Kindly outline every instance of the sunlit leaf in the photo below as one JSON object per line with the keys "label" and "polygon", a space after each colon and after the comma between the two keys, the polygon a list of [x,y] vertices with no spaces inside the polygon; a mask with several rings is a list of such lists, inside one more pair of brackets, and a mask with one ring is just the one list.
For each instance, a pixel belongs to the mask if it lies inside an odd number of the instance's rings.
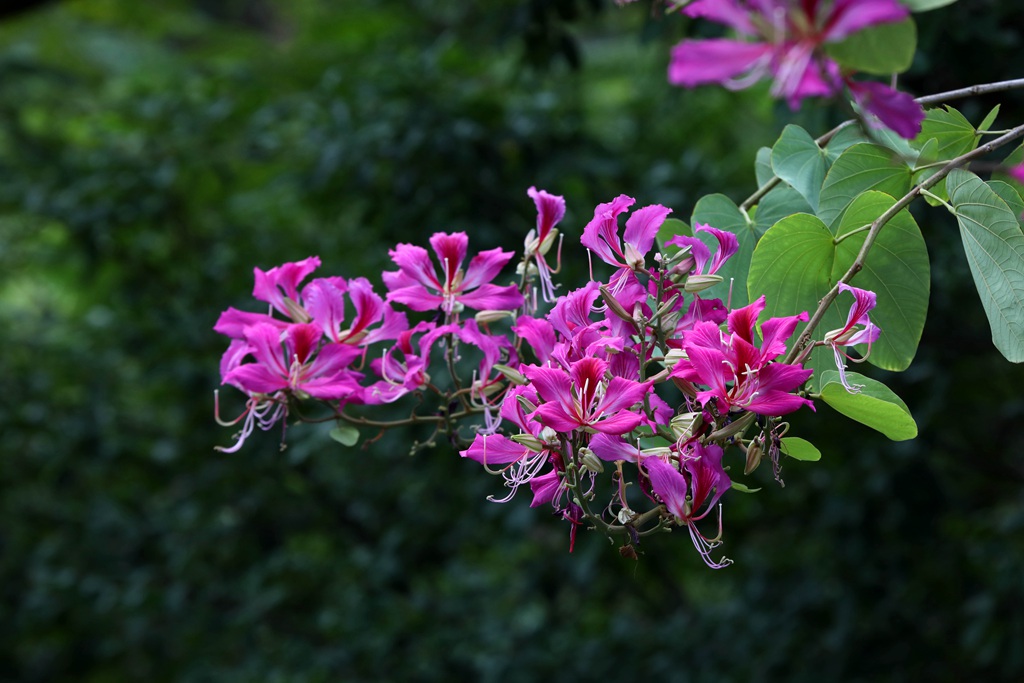
{"label": "sunlit leaf", "polygon": [[354,446],[359,441],[359,432],[357,428],[351,425],[343,424],[331,429],[329,433],[330,438],[348,447]]}
{"label": "sunlit leaf", "polygon": [[821,452],[812,444],[807,440],[797,437],[785,437],[781,439],[781,449],[784,454],[796,460],[805,461],[819,461],[821,458]]}
{"label": "sunlit leaf", "polygon": [[844,415],[882,433],[891,440],[900,441],[908,440],[916,437],[918,433],[917,425],[905,403],[894,392],[881,382],[854,372],[846,372],[847,381],[860,390],[853,394],[842,385],[837,371],[823,372],[821,395],[822,400],[834,409]]}

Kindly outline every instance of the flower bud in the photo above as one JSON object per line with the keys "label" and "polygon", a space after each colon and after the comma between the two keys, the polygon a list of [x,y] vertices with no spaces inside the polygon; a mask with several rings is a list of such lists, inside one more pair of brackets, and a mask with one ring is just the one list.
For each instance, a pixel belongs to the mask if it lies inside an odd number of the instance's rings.
{"label": "flower bud", "polygon": [[531,229],[524,240],[524,257],[528,258],[536,254],[540,246],[536,231],[535,229]]}
{"label": "flower bud", "polygon": [[[523,374],[508,366],[500,364],[495,364],[491,367],[500,373],[514,385],[521,386],[528,384],[528,380]],[[536,409],[535,406],[531,411]]]}
{"label": "flower bud", "polygon": [[617,301],[612,293],[608,289],[606,285],[601,285],[599,289],[605,302],[609,309],[618,317],[624,321],[629,322],[635,322],[633,316]]}
{"label": "flower bud", "polygon": [[500,321],[506,318],[514,317],[515,314],[511,311],[503,310],[481,310],[475,314],[474,318],[478,324],[487,324]]}
{"label": "flower bud", "polygon": [[743,414],[710,435],[708,440],[724,440],[741,433],[754,421],[756,414],[752,412],[743,412]]}
{"label": "flower bud", "polygon": [[519,262],[516,267],[516,274],[520,276],[524,275],[524,269],[527,277],[534,277],[538,275],[538,271],[536,265],[531,261],[527,267],[524,266],[524,262]]}
{"label": "flower bud", "polygon": [[517,395],[516,398],[520,405],[526,412],[531,413],[537,410],[537,406],[535,405],[524,396],[520,395]]}
{"label": "flower bud", "polygon": [[694,293],[702,291],[721,283],[723,280],[722,276],[715,274],[704,275],[698,274],[687,278],[683,287],[686,292],[690,293]]}
{"label": "flower bud", "polygon": [[589,471],[596,474],[604,472],[604,466],[600,459],[596,456],[592,450],[587,447],[581,447],[577,452],[583,467]]}
{"label": "flower bud", "polygon": [[674,368],[677,363],[683,360],[689,360],[685,350],[678,348],[670,348],[665,356],[664,365],[670,369]]}
{"label": "flower bud", "polygon": [[761,437],[757,437],[747,445],[746,461],[743,474],[748,475],[757,469],[763,454],[763,447]]}
{"label": "flower bud", "polygon": [[670,419],[670,429],[678,440],[689,440],[694,434],[703,424],[703,418],[700,412],[691,412],[678,415]]}
{"label": "flower bud", "polygon": [[552,428],[546,426],[541,429],[539,436],[542,441],[546,444],[553,447],[559,445],[558,432]]}
{"label": "flower bud", "polygon": [[511,440],[518,444],[522,445],[534,452],[542,452],[545,448],[545,443],[530,434],[522,433],[511,436]]}

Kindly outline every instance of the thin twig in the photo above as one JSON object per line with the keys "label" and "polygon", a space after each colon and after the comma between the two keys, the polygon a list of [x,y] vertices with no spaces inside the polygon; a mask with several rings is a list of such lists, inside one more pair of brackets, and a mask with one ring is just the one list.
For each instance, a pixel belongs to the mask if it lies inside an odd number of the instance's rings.
{"label": "thin twig", "polygon": [[948,100],[996,92],[1001,92],[1018,88],[1024,88],[1024,79],[1015,79],[1011,80],[982,84],[936,94],[921,97],[914,100],[919,104],[926,105],[940,103]]}

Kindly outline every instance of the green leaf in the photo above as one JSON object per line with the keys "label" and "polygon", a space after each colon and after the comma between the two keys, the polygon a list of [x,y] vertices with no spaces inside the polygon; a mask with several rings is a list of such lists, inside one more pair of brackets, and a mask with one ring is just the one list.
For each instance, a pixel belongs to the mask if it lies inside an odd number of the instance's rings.
{"label": "green leaf", "polygon": [[[854,232],[871,223],[895,203],[893,197],[879,192],[866,192],[852,203],[837,227],[838,233],[835,237],[819,218],[806,214],[791,215],[779,221],[764,234],[752,255],[748,284],[748,299],[753,300],[762,294],[766,296],[765,317],[787,316],[815,310],[822,299],[853,264],[866,236],[866,230]],[[876,292],[878,304],[871,314],[872,321],[882,329],[882,337],[872,346],[869,362],[885,369],[902,370],[909,366],[916,352],[925,320],[930,287],[930,272],[927,250],[919,229],[907,210],[903,210],[880,231],[874,246],[852,284]],[[828,309],[814,336],[821,339],[827,331],[844,326],[851,302],[848,294],[838,298]],[[828,348],[817,348],[805,365],[816,370],[815,378],[823,370],[836,367],[833,355]]]}
{"label": "green leaf", "polygon": [[1018,217],[1018,222],[1024,219],[1024,199],[1015,187],[1008,183],[997,180],[990,180],[987,184],[1007,205],[1013,214]]}
{"label": "green leaf", "polygon": [[755,230],[761,236],[778,221],[788,216],[798,213],[812,213],[807,201],[793,188],[783,183],[777,186],[764,196],[756,208],[755,219]]}
{"label": "green leaf", "polygon": [[916,26],[912,18],[908,17],[902,21],[875,25],[856,32],[840,42],[825,45],[826,51],[836,62],[849,69],[877,75],[884,75],[903,72],[911,66],[916,49]]}
{"label": "green leaf", "polygon": [[1018,218],[996,192],[975,175],[962,169],[954,169],[947,178],[950,200],[955,209],[966,254],[977,288],[991,328],[994,346],[1011,362],[1024,362],[1024,238]]}
{"label": "green leaf", "polygon": [[819,461],[821,458],[821,453],[814,445],[804,439],[797,437],[785,437],[781,439],[781,449],[784,454],[794,459],[804,461]]}
{"label": "green leaf", "polygon": [[837,371],[826,371],[822,377],[821,398],[836,411],[877,431],[894,441],[902,441],[916,438],[918,431],[917,425],[905,403],[883,383],[853,372],[846,372],[848,383],[860,387],[859,393],[850,393],[842,384]]}
{"label": "green leaf", "polygon": [[869,190],[877,190],[895,197],[901,197],[910,189],[911,169],[894,156],[892,151],[877,145],[864,143],[851,146],[840,155],[828,171],[820,193],[817,214],[826,225],[833,225],[853,200],[862,193]]}
{"label": "green leaf", "polygon": [[762,186],[771,180],[774,176],[771,163],[771,158],[772,150],[768,147],[760,147],[756,155],[755,162],[755,175],[758,186]]}
{"label": "green leaf", "polygon": [[348,447],[354,446],[358,442],[360,434],[357,428],[351,425],[346,424],[342,424],[330,430],[329,434],[330,438]]}
{"label": "green leaf", "polygon": [[790,185],[805,198],[812,209],[817,210],[818,198],[827,168],[826,155],[806,130],[791,124],[786,126],[772,149],[771,156],[771,165],[775,174]]}
{"label": "green leaf", "polygon": [[[732,292],[732,307],[740,307],[746,305],[745,299],[747,276],[751,255],[760,236],[755,227],[731,199],[720,193],[703,197],[696,204],[691,219],[692,225],[705,224],[718,229],[728,231],[737,235],[739,246],[737,253],[730,258],[718,272],[723,278],[723,282],[702,292],[702,298],[721,298],[724,302],[729,296],[731,286]],[[706,233],[695,233],[714,251],[718,249],[718,241]]]}
{"label": "green leaf", "polygon": [[997,103],[990,112],[986,116],[976,129],[979,131],[986,131],[990,129],[997,117],[1001,106]]}
{"label": "green leaf", "polygon": [[[918,347],[926,319],[930,289],[930,268],[927,247],[919,228],[908,210],[903,209],[883,227],[865,260],[863,269],[853,278],[852,285],[876,292],[877,306],[870,314],[871,319],[882,331],[880,338],[874,343],[867,357],[871,364],[887,370],[901,371],[909,367]],[[891,196],[875,191],[868,191],[856,198],[844,214],[837,229],[837,243],[830,283],[836,283],[853,264],[864,243],[867,231],[853,232],[871,223],[892,207],[895,201]],[[852,299],[850,294],[842,294],[836,301],[845,320]],[[867,354],[866,348],[858,347],[859,352]]]}
{"label": "green leaf", "polygon": [[946,6],[954,3],[957,0],[902,0],[902,4],[908,8],[911,12],[922,12]]}
{"label": "green leaf", "polygon": [[761,490],[761,488],[750,488],[733,480],[731,481],[730,490],[733,490],[744,493],[755,493]]}
{"label": "green leaf", "polygon": [[929,140],[934,139],[938,146],[933,160],[949,160],[971,151],[977,146],[980,137],[975,128],[959,111],[947,105],[943,108],[934,108],[927,111],[920,134],[910,143],[916,149],[921,150]]}
{"label": "green leaf", "polygon": [[848,125],[839,130],[826,144],[825,149],[829,166],[845,151],[850,147],[856,144],[867,142],[860,127],[856,125]]}
{"label": "green leaf", "polygon": [[684,221],[674,218],[667,218],[659,229],[656,236],[656,241],[659,251],[664,254],[672,254],[679,251],[679,247],[673,246],[668,246],[667,242],[677,235],[693,236],[690,228]]}

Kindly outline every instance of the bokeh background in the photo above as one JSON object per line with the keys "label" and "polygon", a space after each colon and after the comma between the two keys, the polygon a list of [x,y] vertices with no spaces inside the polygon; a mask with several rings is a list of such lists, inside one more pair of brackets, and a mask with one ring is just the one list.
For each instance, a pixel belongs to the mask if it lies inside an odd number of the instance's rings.
{"label": "bokeh background", "polygon": [[[679,15],[656,21],[646,2],[619,9],[607,0],[288,0],[80,0],[46,3],[0,20],[0,681],[97,683],[124,681],[480,681],[599,680],[748,681],[1022,680],[1024,668],[1024,374],[994,351],[953,223],[941,208],[917,211],[933,260],[933,297],[922,349],[908,373],[880,377],[905,398],[921,427],[918,440],[896,444],[821,407],[795,426],[825,454],[820,463],[785,463],[783,489],[763,467],[752,477],[762,492],[726,496],[726,552],[737,564],[722,571],[707,570],[684,534],[645,540],[639,562],[625,560],[597,534],[582,534],[570,556],[565,525],[522,499],[500,507],[484,500],[500,483],[443,446],[409,457],[414,432],[389,434],[367,449],[344,449],[315,427],[294,427],[282,453],[277,432],[257,433],[238,455],[213,452],[231,436],[212,421],[222,339],[210,328],[227,305],[251,310],[252,269],[319,254],[325,273],[378,279],[389,246],[444,230],[467,230],[475,247],[518,248],[535,215],[525,189],[533,184],[568,197],[565,233],[577,236],[597,203],[623,193],[674,207],[685,220],[699,195],[720,191],[739,201],[754,189],[753,156],[792,120],[823,133],[842,113],[810,102],[798,114],[765,99],[764,91],[674,90],[664,82],[669,46],[695,27]],[[1013,0],[964,0],[919,18],[921,52],[902,84],[917,95],[1019,76],[1024,10]],[[1000,126],[1024,121],[1024,98],[1010,94],[958,104],[973,122],[1001,100]]]}

